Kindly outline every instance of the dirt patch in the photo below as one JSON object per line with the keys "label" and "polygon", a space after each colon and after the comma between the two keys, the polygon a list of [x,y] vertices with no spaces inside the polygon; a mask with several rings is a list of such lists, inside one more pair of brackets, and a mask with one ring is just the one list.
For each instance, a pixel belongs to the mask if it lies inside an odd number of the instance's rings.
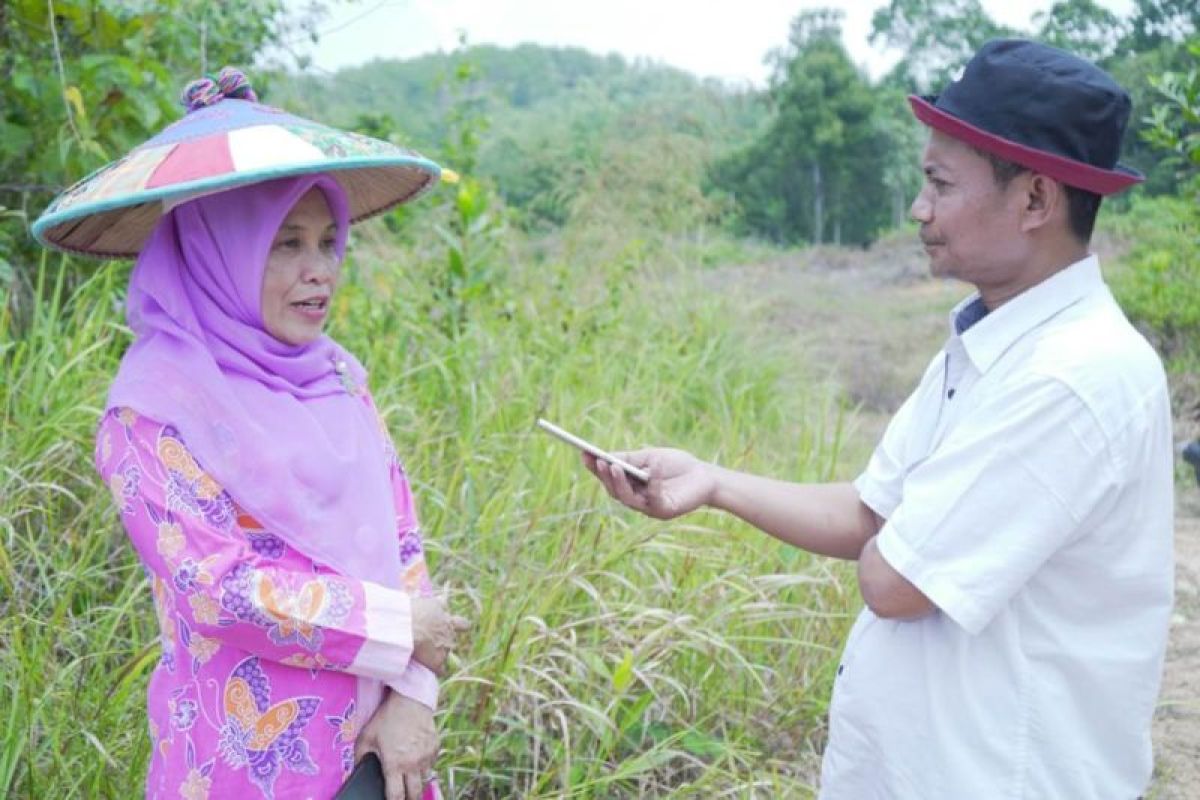
{"label": "dirt patch", "polygon": [[1181,489],[1180,512],[1176,525],[1176,599],[1162,690],[1154,722],[1154,738],[1156,761],[1156,777],[1153,790],[1149,796],[1153,800],[1191,800],[1200,792],[1200,515],[1200,493],[1193,484]]}
{"label": "dirt patch", "polygon": [[[715,291],[740,293],[761,312],[758,319],[771,336],[786,336],[818,379],[841,393],[853,410],[845,444],[845,464],[864,464],[892,414],[915,385],[925,366],[948,336],[948,310],[970,291],[964,284],[928,279],[925,257],[914,237],[907,233],[884,240],[867,250],[823,247],[781,256],[772,262],[716,269],[705,277]],[[1180,485],[1176,531],[1177,584],[1176,599],[1160,701],[1154,720],[1155,777],[1147,800],[1189,800],[1200,795],[1200,494],[1189,477]],[[1104,264],[1124,253],[1124,245],[1100,235],[1092,245]],[[1180,438],[1200,435],[1200,422],[1182,414],[1175,428]]]}

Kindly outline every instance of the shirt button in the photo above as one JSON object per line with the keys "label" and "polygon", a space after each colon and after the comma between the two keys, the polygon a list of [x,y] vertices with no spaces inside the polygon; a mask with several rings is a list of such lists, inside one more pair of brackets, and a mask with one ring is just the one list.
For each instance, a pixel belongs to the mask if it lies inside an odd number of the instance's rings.
{"label": "shirt button", "polygon": [[839,664],[839,666],[837,670],[837,675],[841,676],[844,670],[844,664]]}
{"label": "shirt button", "polygon": [[952,388],[948,390],[947,395],[947,399],[953,399],[954,396],[956,391],[954,388]]}

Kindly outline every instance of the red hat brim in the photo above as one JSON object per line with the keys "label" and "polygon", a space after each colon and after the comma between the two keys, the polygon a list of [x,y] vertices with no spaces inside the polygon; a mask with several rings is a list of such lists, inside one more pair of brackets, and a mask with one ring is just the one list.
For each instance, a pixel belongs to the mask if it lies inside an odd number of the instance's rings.
{"label": "red hat brim", "polygon": [[1145,180],[1141,174],[1118,164],[1115,169],[1109,170],[1029,147],[988,132],[939,109],[928,99],[911,94],[908,99],[915,116],[924,124],[979,149],[1051,177],[1068,185],[1102,195],[1111,195],[1122,191]]}

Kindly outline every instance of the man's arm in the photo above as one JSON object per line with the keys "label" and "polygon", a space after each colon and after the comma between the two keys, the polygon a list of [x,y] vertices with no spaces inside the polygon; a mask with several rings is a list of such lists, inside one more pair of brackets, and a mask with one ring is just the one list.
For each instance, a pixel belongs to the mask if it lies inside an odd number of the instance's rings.
{"label": "man's arm", "polygon": [[859,587],[865,603],[880,618],[909,620],[921,618],[937,610],[931,600],[887,562],[879,551],[876,538],[872,536],[865,545],[858,560],[857,571]]}
{"label": "man's arm", "polygon": [[711,506],[726,510],[776,538],[813,553],[858,561],[858,584],[865,603],[878,617],[894,619],[916,619],[937,609],[930,600],[890,565],[880,553],[874,540],[885,521],[861,500],[858,490],[851,483],[809,484],[791,483],[714,467],[717,473]]}
{"label": "man's arm", "polygon": [[880,617],[909,620],[933,612],[936,606],[882,558],[873,540],[885,521],[862,501],[855,486],[849,483],[804,484],[771,479],[707,464],[680,450],[651,449],[616,455],[651,472],[650,483],[634,483],[620,470],[585,454],[584,461],[613,497],[636,510],[660,519],[671,519],[705,505],[729,512],[781,541],[817,554],[858,561],[858,581],[866,604]]}
{"label": "man's arm", "polygon": [[707,505],[729,512],[782,541],[810,552],[848,560],[858,559],[866,543],[877,534],[883,521],[862,503],[854,486],[849,483],[803,484],[772,479],[709,465],[714,474],[714,489]]}

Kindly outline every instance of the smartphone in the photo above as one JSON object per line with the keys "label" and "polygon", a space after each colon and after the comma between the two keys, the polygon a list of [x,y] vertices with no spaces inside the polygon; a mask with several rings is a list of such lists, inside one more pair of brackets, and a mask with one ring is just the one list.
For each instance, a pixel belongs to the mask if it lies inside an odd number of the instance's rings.
{"label": "smartphone", "polygon": [[[376,753],[367,753],[355,766],[351,774],[335,796],[333,800],[385,800],[385,782],[381,763]],[[424,786],[421,800],[443,800],[436,778]]]}
{"label": "smartphone", "polygon": [[375,753],[367,753],[355,766],[350,776],[335,796],[333,800],[384,800],[386,796],[385,789],[385,783],[381,764],[378,757]]}
{"label": "smartphone", "polygon": [[543,419],[539,418],[536,424],[544,431],[596,457],[620,468],[629,475],[645,484],[650,481],[650,475],[648,471],[634,466]]}

